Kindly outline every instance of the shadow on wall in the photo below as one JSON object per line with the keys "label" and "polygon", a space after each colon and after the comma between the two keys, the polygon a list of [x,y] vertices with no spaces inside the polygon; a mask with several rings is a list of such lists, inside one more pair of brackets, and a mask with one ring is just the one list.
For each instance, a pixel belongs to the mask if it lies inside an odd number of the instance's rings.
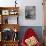
{"label": "shadow on wall", "polygon": [[42,31],[43,33],[42,26],[21,26],[20,28],[19,37],[20,41],[21,41],[24,35],[25,31],[29,28],[31,28],[35,31],[40,42],[43,43],[43,35]]}

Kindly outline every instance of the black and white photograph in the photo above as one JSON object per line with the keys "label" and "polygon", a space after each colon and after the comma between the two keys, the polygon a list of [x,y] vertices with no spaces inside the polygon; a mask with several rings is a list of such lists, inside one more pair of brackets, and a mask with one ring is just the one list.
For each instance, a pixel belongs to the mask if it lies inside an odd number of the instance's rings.
{"label": "black and white photograph", "polygon": [[25,9],[25,18],[28,19],[35,19],[36,17],[36,7],[34,6],[26,6]]}

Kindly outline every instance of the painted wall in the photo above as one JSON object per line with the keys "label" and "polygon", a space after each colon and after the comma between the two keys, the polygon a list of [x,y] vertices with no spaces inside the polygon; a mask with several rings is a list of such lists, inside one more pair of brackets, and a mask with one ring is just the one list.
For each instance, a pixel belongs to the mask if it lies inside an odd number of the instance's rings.
{"label": "painted wall", "polygon": [[[43,26],[43,11],[42,0],[17,0],[17,2],[18,4],[16,5],[20,7],[19,14],[20,15],[19,18],[19,24],[22,26]],[[36,19],[34,20],[29,19],[31,20],[29,20],[25,19],[25,6],[36,6]],[[9,6],[8,7],[12,6],[16,6],[15,5],[14,1],[16,0],[0,0],[0,6],[2,7],[6,6],[5,7]]]}

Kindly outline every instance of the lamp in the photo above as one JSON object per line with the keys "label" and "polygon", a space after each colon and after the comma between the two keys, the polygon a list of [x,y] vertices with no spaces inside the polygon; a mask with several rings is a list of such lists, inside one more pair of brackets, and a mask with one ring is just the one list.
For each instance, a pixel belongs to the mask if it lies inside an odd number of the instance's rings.
{"label": "lamp", "polygon": [[15,8],[17,3],[16,1],[18,0],[15,0]]}

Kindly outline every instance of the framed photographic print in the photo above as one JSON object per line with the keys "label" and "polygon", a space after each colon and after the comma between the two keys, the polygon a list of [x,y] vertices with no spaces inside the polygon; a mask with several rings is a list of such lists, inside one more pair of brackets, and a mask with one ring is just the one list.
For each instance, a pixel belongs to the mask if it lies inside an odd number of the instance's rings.
{"label": "framed photographic print", "polygon": [[9,15],[9,10],[2,10],[2,15]]}
{"label": "framed photographic print", "polygon": [[36,17],[36,7],[34,6],[26,6],[25,9],[25,18],[28,19],[35,19]]}

